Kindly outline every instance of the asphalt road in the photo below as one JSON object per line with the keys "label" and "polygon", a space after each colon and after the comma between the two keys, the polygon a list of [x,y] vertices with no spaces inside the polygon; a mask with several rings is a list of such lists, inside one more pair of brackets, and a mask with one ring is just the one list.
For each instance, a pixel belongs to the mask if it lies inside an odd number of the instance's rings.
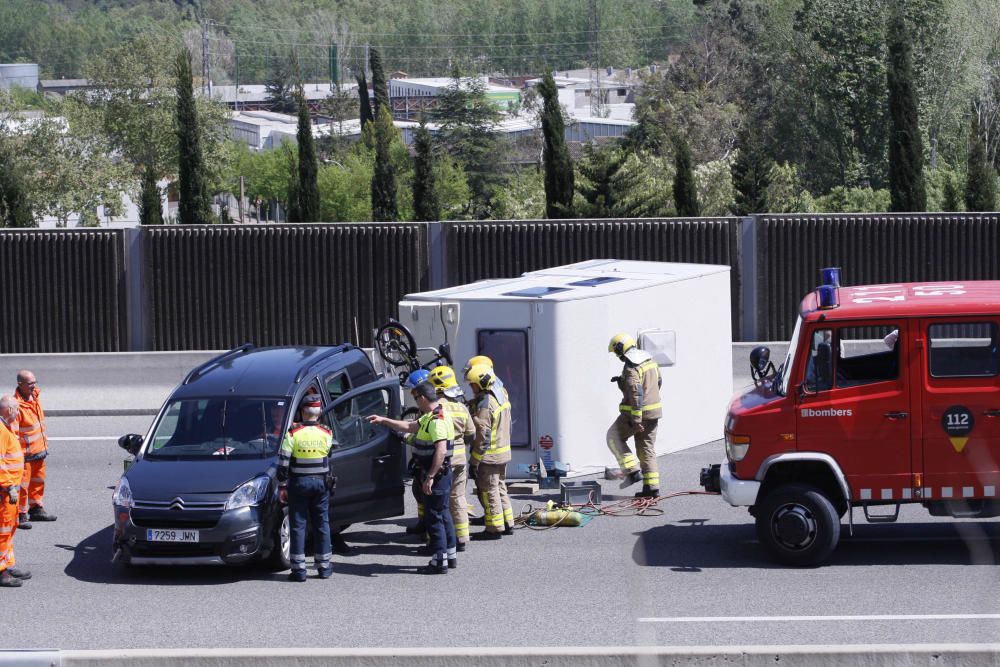
{"label": "asphalt road", "polygon": [[[935,520],[918,508],[904,508],[896,525],[857,525],[854,538],[846,535],[828,565],[814,569],[789,569],[768,563],[757,543],[749,514],[710,495],[689,495],[661,500],[662,516],[600,516],[584,527],[537,531],[522,529],[498,543],[475,543],[460,557],[459,568],[444,577],[418,576],[413,571],[427,559],[416,555],[417,541],[403,533],[404,517],[351,528],[347,538],[359,547],[353,557],[335,557],[335,576],[298,585],[260,569],[127,569],[111,563],[111,490],[122,468],[123,453],[110,436],[144,431],[151,417],[49,418],[52,447],[47,504],[60,520],[16,534],[18,565],[32,569],[35,577],[21,588],[1,594],[9,622],[0,623],[0,648],[98,649],[103,648],[283,647],[572,646],[825,644],[997,642],[1000,637],[997,557],[1000,535],[996,522]],[[700,466],[722,459],[721,442],[661,458],[668,491],[696,490]],[[515,511],[545,503],[541,497],[515,496]],[[625,498],[615,482],[604,482],[605,501]],[[287,621],[305,609],[307,620]]]}

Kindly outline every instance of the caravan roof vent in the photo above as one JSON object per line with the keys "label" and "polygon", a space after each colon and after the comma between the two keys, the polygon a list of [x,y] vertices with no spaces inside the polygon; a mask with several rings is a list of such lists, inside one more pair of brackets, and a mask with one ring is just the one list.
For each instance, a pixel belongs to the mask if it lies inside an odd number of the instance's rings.
{"label": "caravan roof vent", "polygon": [[532,297],[542,297],[561,292],[568,291],[571,289],[567,287],[557,287],[537,286],[504,293],[505,296]]}
{"label": "caravan roof vent", "polygon": [[622,279],[624,278],[608,276],[598,276],[600,277],[589,278],[572,282],[568,285],[579,286],[588,286],[588,287],[601,285],[612,282],[624,280]]}

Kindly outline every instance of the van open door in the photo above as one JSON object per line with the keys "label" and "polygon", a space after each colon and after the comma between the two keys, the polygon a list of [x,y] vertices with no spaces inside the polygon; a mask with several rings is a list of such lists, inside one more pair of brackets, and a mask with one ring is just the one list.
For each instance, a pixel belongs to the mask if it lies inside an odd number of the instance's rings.
{"label": "van open door", "polygon": [[330,456],[334,473],[338,479],[337,486],[331,498],[330,521],[332,525],[343,525],[402,515],[404,511],[404,445],[396,433],[386,427],[370,424],[365,417],[376,414],[398,419],[401,412],[401,405],[398,378],[387,378],[361,386],[339,397],[323,411],[333,431],[335,447]]}

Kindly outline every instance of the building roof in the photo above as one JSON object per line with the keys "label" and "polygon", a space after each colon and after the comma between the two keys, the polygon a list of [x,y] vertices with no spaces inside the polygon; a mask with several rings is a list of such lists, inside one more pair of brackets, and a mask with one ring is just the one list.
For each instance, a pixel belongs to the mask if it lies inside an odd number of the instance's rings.
{"label": "building roof", "polygon": [[818,309],[817,293],[813,291],[804,298],[801,304],[801,312],[808,321],[817,321],[821,318],[831,321],[900,317],[978,315],[994,315],[1000,311],[1000,281],[938,281],[921,283],[900,283],[881,285],[847,286],[838,288],[839,306],[826,309]]}

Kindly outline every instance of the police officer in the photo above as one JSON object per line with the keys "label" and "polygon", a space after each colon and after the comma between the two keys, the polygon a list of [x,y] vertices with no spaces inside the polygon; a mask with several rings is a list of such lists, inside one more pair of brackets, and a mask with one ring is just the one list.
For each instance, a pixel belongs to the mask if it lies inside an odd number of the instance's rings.
{"label": "police officer", "polygon": [[[642,490],[636,493],[635,497],[657,497],[659,493],[659,476],[655,446],[658,421],[662,414],[660,394],[661,379],[658,365],[649,353],[637,348],[635,338],[625,333],[620,333],[613,336],[609,342],[608,351],[615,354],[624,364],[620,375],[611,379],[617,383],[623,395],[619,408],[619,414],[607,432],[606,439],[608,445],[626,476],[621,488],[643,481]],[[629,448],[627,439],[634,436],[637,457]]]}
{"label": "police officer", "polygon": [[472,414],[476,430],[471,456],[481,502],[484,508],[485,530],[470,537],[474,540],[498,540],[503,535],[513,535],[513,513],[505,483],[507,463],[511,460],[511,407],[505,390],[497,386],[494,370],[485,364],[475,364],[466,373],[466,380],[473,389],[475,396]]}
{"label": "police officer", "polygon": [[319,396],[309,396],[304,399],[301,411],[302,422],[293,426],[284,437],[280,450],[277,474],[281,501],[289,503],[290,550],[291,569],[289,580],[299,582],[306,581],[305,540],[307,516],[313,527],[314,560],[319,578],[325,579],[331,575],[331,542],[329,516],[329,498],[335,479],[332,475],[329,456],[332,445],[332,435],[330,430],[318,422],[322,412]]}
{"label": "police officer", "polygon": [[441,398],[441,405],[452,418],[456,435],[451,462],[453,481],[449,501],[449,506],[456,533],[457,551],[463,552],[469,539],[469,524],[467,494],[467,449],[474,442],[476,430],[470,413],[464,402],[465,395],[458,383],[453,369],[448,366],[438,366],[430,371],[429,380]]}
{"label": "police officer", "polygon": [[[420,484],[416,483],[411,485],[411,492],[417,505],[417,522],[409,526],[404,530],[408,534],[422,535],[427,541],[427,533],[426,524],[424,520],[424,507],[422,494],[420,488]],[[428,380],[430,373],[428,370],[422,368],[410,373],[402,383],[402,386],[406,389],[411,390],[419,384]],[[415,460],[411,458],[409,466],[411,473],[416,473],[418,469]]]}
{"label": "police officer", "polygon": [[420,471],[419,481],[423,495],[425,517],[433,557],[426,567],[417,570],[424,574],[447,574],[448,570],[457,566],[457,546],[453,521],[447,507],[452,484],[452,473],[450,461],[455,433],[452,419],[443,408],[434,386],[427,382],[422,382],[411,389],[411,395],[422,414],[416,423],[391,419],[378,415],[368,416],[368,422],[375,424],[383,424],[397,431],[413,434],[411,443]]}

